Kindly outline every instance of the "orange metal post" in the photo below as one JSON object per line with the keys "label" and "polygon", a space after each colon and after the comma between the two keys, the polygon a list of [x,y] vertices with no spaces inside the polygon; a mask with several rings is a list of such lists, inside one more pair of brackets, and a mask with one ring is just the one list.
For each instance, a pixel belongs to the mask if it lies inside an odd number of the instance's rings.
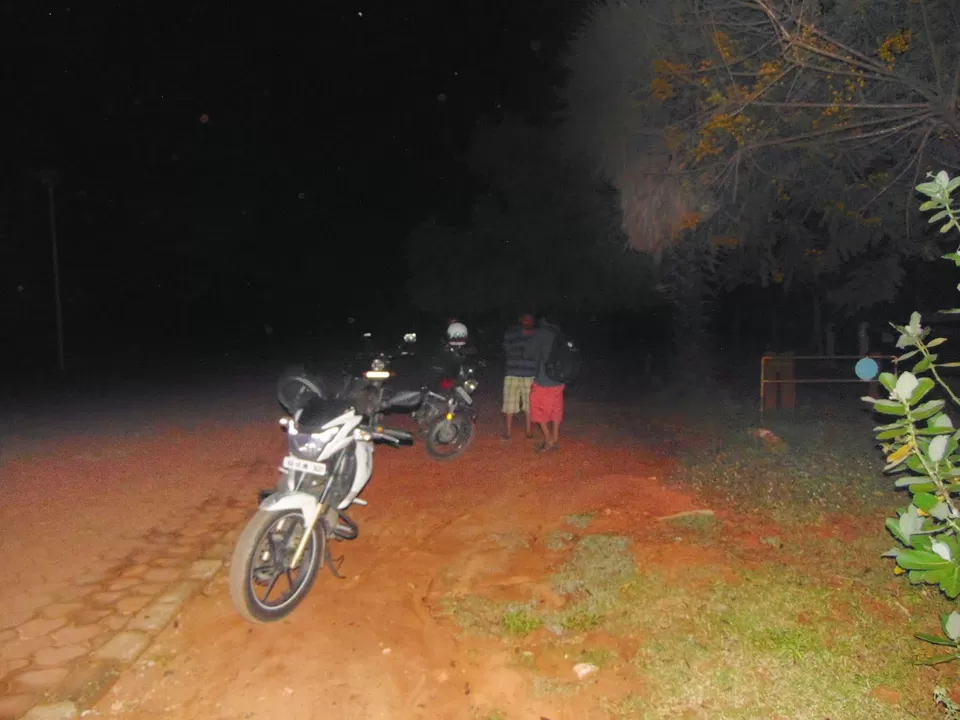
{"label": "orange metal post", "polygon": [[785,409],[794,409],[796,405],[796,393],[794,360],[788,356],[769,357],[769,362],[765,363],[764,369],[763,385],[769,383],[774,386],[764,392],[764,410]]}
{"label": "orange metal post", "polygon": [[784,357],[780,359],[778,371],[778,379],[782,381],[779,385],[779,401],[781,409],[795,409],[796,405],[796,386],[794,382],[795,376],[795,364],[793,359],[789,357]]}

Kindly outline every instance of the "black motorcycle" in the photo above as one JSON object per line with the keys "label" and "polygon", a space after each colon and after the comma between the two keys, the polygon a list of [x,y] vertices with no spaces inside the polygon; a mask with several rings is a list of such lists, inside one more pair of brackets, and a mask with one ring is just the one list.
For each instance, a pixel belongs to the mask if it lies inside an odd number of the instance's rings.
{"label": "black motorcycle", "polygon": [[283,409],[292,416],[314,397],[326,398],[332,396],[343,397],[350,394],[359,382],[362,385],[371,365],[385,367],[395,360],[415,354],[416,335],[412,333],[405,334],[399,347],[394,347],[384,350],[379,348],[369,332],[363,335],[364,348],[353,357],[353,366],[345,368],[339,377],[324,377],[303,365],[294,365],[286,368],[279,377],[276,386],[276,396]]}
{"label": "black motorcycle", "polygon": [[477,363],[454,352],[447,351],[431,365],[434,381],[425,387],[421,406],[412,414],[423,436],[425,449],[434,459],[449,460],[459,457],[470,447],[477,433],[477,413],[472,396],[478,388],[477,368],[482,362]]}
{"label": "black motorcycle", "polygon": [[[422,400],[412,414],[424,441],[424,447],[430,456],[439,460],[449,460],[459,457],[470,447],[477,433],[477,414],[472,397],[478,386],[477,368],[483,366],[483,361],[473,361],[470,357],[448,349],[443,349],[427,361],[427,378],[412,379],[421,386]],[[357,383],[358,373],[349,371],[339,380],[327,380],[301,366],[295,366],[285,370],[277,382],[277,397],[284,409],[292,416],[312,398],[350,395],[350,385]],[[377,366],[394,368],[394,361],[407,360],[408,369],[413,375],[410,365],[423,367],[423,362],[417,350],[417,334],[406,333],[399,348],[379,350],[369,332],[364,337],[365,349],[357,355],[356,360],[360,367]]]}

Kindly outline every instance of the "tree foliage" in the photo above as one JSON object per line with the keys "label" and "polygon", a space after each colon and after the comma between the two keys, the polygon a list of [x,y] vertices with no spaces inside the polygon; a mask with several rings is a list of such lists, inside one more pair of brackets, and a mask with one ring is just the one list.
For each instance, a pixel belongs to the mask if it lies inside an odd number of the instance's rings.
{"label": "tree foliage", "polygon": [[475,201],[469,221],[463,224],[430,220],[414,229],[408,243],[408,261],[413,275],[407,289],[421,309],[440,312],[482,312],[529,307],[592,311],[612,307],[634,306],[649,300],[653,293],[653,282],[637,284],[637,276],[652,278],[647,260],[623,252],[623,238],[618,228],[613,193],[609,188],[589,181],[589,175],[563,161],[555,150],[556,143],[549,130],[509,117],[501,122],[483,122],[476,129],[466,161],[470,171],[482,181],[485,190]]}
{"label": "tree foliage", "polygon": [[960,42],[960,10],[949,0],[919,0],[890,4],[845,0],[800,1],[796,0],[624,0],[593,5],[570,47],[564,145],[590,158],[619,191],[624,227],[633,248],[658,255],[692,232],[700,234],[717,259],[715,282],[725,287],[745,282],[823,284],[835,306],[854,308],[892,298],[901,279],[903,258],[930,252],[930,246],[910,241],[911,193],[922,167],[931,160],[951,169],[960,166]]}

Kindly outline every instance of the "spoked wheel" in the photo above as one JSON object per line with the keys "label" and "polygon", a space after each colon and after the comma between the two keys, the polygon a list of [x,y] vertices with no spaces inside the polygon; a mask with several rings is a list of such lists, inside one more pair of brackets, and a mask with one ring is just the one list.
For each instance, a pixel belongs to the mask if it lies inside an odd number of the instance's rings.
{"label": "spoked wheel", "polygon": [[291,562],[305,530],[303,515],[294,509],[276,512],[259,511],[250,521],[238,539],[231,563],[229,582],[231,599],[239,613],[248,621],[260,623],[272,622],[285,618],[298,606],[312,587],[325,552],[326,538],[321,523],[312,531],[297,566],[291,567]]}
{"label": "spoked wheel", "polygon": [[434,458],[440,460],[449,460],[458,457],[464,453],[472,443],[476,432],[476,426],[472,417],[464,414],[454,415],[453,420],[447,420],[445,416],[441,417],[427,428],[425,443],[425,450]]}

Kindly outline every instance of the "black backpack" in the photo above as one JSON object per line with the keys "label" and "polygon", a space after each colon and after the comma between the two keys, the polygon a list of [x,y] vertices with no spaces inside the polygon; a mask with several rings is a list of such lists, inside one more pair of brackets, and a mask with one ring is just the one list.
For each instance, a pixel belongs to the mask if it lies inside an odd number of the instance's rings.
{"label": "black backpack", "polygon": [[582,360],[579,348],[564,336],[558,329],[552,328],[554,335],[553,343],[544,365],[544,372],[552,381],[567,384],[576,380],[581,370]]}

